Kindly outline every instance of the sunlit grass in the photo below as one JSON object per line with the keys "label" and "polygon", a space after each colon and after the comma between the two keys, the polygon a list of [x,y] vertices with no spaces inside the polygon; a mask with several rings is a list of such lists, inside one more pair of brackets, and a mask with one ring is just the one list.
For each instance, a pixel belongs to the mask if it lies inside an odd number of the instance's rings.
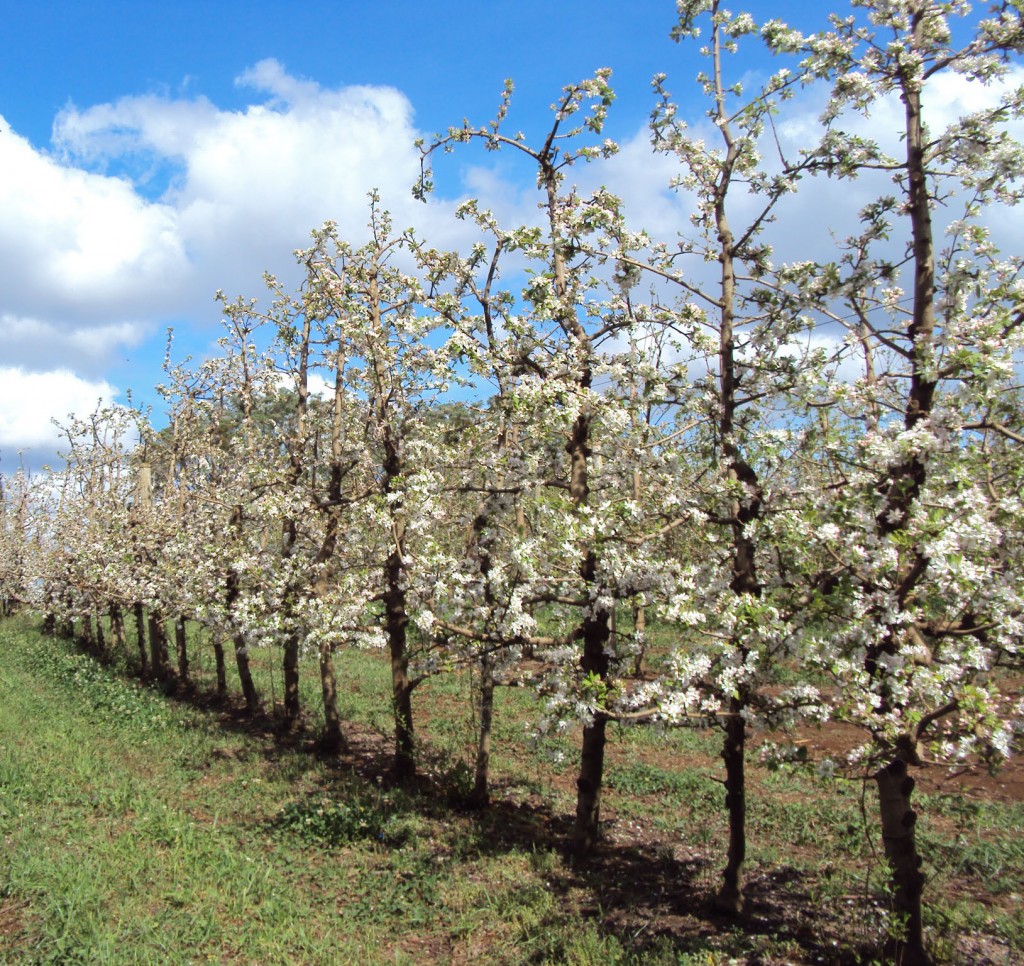
{"label": "sunlit grass", "polygon": [[[0,963],[351,962],[642,963],[809,962],[816,957],[782,920],[763,925],[764,911],[728,929],[706,915],[722,860],[725,826],[717,729],[683,729],[661,735],[646,727],[611,727],[604,804],[611,843],[639,835],[646,851],[622,853],[623,865],[573,866],[561,853],[572,812],[578,733],[529,740],[537,700],[524,688],[502,688],[497,693],[493,761],[496,807],[481,813],[463,811],[475,738],[471,677],[467,671],[423,683],[415,698],[425,786],[401,790],[381,781],[391,745],[387,661],[373,652],[338,653],[339,697],[346,730],[369,746],[381,761],[324,760],[311,750],[319,722],[316,664],[302,665],[307,731],[285,742],[223,710],[202,711],[127,678],[130,660],[108,668],[18,621],[0,626]],[[795,770],[768,771],[752,760],[748,803],[750,879],[789,910],[799,907],[830,933],[837,963],[885,929],[884,871],[874,851],[872,801],[855,782],[825,781]],[[941,960],[956,961],[957,936],[978,933],[1000,938],[1014,957],[1024,953],[1024,925],[1016,899],[1024,873],[1020,834],[1024,806],[921,796],[921,839],[927,856],[929,936]],[[204,635],[191,630],[192,672],[201,689],[212,688],[212,657]],[[265,653],[253,661],[267,705],[280,691],[279,671]],[[644,894],[632,876],[652,875]],[[675,932],[663,930],[659,916],[672,916]]]}

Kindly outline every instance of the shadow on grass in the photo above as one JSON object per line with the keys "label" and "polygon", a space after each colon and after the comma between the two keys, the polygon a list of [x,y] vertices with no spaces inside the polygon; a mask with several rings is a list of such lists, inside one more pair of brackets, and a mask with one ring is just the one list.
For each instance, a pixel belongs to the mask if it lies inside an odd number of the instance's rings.
{"label": "shadow on grass", "polygon": [[878,938],[876,912],[863,897],[845,909],[846,919],[822,912],[820,876],[790,868],[754,869],[747,880],[747,908],[735,919],[716,914],[712,902],[721,856],[704,854],[650,833],[632,837],[617,830],[586,859],[575,858],[566,850],[572,834],[571,815],[559,813],[535,791],[510,783],[495,789],[494,801],[481,810],[466,804],[467,774],[423,748],[429,767],[399,786],[391,781],[393,744],[384,732],[350,720],[345,723],[346,748],[338,754],[323,754],[312,715],[289,721],[273,706],[250,711],[234,696],[226,697],[194,685],[147,682],[174,702],[204,712],[216,728],[248,738],[257,745],[254,754],[272,762],[285,761],[295,775],[327,765],[314,793],[297,798],[281,816],[266,824],[267,834],[294,833],[329,847],[362,839],[382,849],[400,848],[416,838],[404,828],[429,821],[444,831],[418,847],[446,850],[460,860],[517,853],[538,857],[533,868],[557,900],[558,907],[593,923],[603,935],[613,936],[635,961],[679,960],[691,953],[706,956],[710,950],[745,963],[815,962],[845,966],[873,960]]}
{"label": "shadow on grass", "polygon": [[[755,869],[748,878],[746,909],[735,919],[716,912],[713,904],[720,858],[698,854],[686,855],[665,841],[620,842],[608,837],[586,859],[573,856],[568,849],[573,829],[572,816],[558,813],[535,793],[523,801],[501,793],[484,809],[466,804],[462,776],[427,771],[401,786],[388,785],[387,754],[382,755],[380,736],[355,734],[347,754],[339,757],[322,790],[334,801],[360,794],[353,781],[383,802],[382,832],[371,820],[372,840],[385,849],[408,845],[411,837],[402,833],[389,839],[387,823],[411,819],[441,824],[447,831],[427,847],[456,852],[456,859],[470,861],[483,856],[528,855],[560,908],[593,923],[601,934],[614,937],[634,962],[677,962],[688,955],[705,956],[713,949],[727,959],[748,964],[798,962],[851,966],[876,960],[879,939],[877,912],[861,899],[862,909],[848,908],[848,919],[822,914],[819,877],[793,868]],[[516,787],[510,783],[497,792],[510,793]]]}

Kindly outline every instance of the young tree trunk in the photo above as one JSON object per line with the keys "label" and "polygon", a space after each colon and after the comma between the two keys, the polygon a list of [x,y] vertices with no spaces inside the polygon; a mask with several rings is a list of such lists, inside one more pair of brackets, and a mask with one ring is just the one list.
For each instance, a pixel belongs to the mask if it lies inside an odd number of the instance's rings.
{"label": "young tree trunk", "polygon": [[896,758],[874,774],[878,790],[884,849],[892,873],[893,893],[893,909],[898,921],[898,933],[887,941],[886,960],[906,966],[930,966],[931,960],[925,950],[923,932],[922,900],[925,877],[921,870],[922,861],[917,852],[915,828],[917,816],[911,806],[911,797],[915,784],[905,761]]}
{"label": "young tree trunk", "polygon": [[591,852],[600,838],[600,809],[607,721],[605,715],[597,714],[592,723],[584,728],[581,750],[580,770],[577,781],[577,796],[576,821],[572,848],[575,855],[584,856]]}
{"label": "young tree trunk", "polygon": [[75,638],[75,631],[74,620],[71,614],[71,602],[66,593],[62,598],[64,616],[60,619],[59,626],[59,634],[63,638],[72,642]]}
{"label": "young tree trunk", "polygon": [[479,691],[480,701],[480,714],[474,785],[470,800],[471,804],[480,808],[485,807],[489,801],[489,770],[495,684],[493,675],[492,658],[487,654],[481,658],[480,667],[481,678]]}
{"label": "young tree trunk", "polygon": [[[308,405],[308,375],[311,340],[311,320],[308,313],[303,313],[297,356],[296,404],[294,438],[288,442],[290,468],[288,476],[290,486],[297,490],[307,470],[305,424]],[[299,590],[292,577],[283,599],[282,613],[287,631],[283,647],[284,714],[286,727],[294,727],[300,719],[299,663],[300,635],[294,628],[294,611]],[[296,520],[290,516],[283,521],[281,553],[285,565],[293,557],[298,541],[298,528]],[[304,595],[309,589],[303,588]]]}
{"label": "young tree trunk", "polygon": [[125,642],[125,636],[124,617],[120,604],[116,602],[110,604],[109,612],[112,644],[112,649],[116,651],[123,649]]}
{"label": "young tree trunk", "polygon": [[42,632],[44,635],[52,637],[56,635],[57,625],[57,621],[53,612],[48,611],[44,616],[42,627]]}
{"label": "young tree trunk", "polygon": [[[600,811],[607,718],[601,711],[595,713],[592,721],[584,727],[577,787],[576,819],[572,849],[575,854],[582,856],[590,853],[600,838]],[[609,626],[607,613],[598,610],[595,616],[585,618],[583,625],[583,651],[581,666],[584,675],[589,678],[598,677],[602,682],[608,678],[609,658],[606,647],[609,640]],[[596,564],[594,554],[589,553],[585,567],[589,572]]]}
{"label": "young tree trunk", "polygon": [[170,672],[167,636],[163,618],[158,610],[151,609],[148,616],[150,660],[156,679],[162,682],[168,681],[171,676]]}
{"label": "young tree trunk", "polygon": [[[577,785],[576,820],[571,848],[576,855],[583,856],[591,852],[600,837],[600,808],[607,720],[606,715],[598,709],[589,724],[584,725]],[[611,615],[606,609],[595,607],[592,612],[586,612],[580,629],[583,645],[580,666],[584,679],[607,685],[610,666],[608,647],[611,635]],[[587,506],[589,498],[589,471],[591,416],[582,411],[576,419],[566,450],[570,458],[570,496],[576,508]],[[598,573],[597,554],[592,547],[585,547],[580,569],[583,586],[593,597]],[[591,383],[589,364],[580,377],[581,388],[589,390]],[[556,257],[556,275],[565,268],[560,259]],[[585,334],[577,327],[576,335],[585,339]]]}
{"label": "young tree trunk", "polygon": [[[929,149],[923,115],[920,84],[901,80],[901,94],[905,115],[906,183],[906,210],[912,226],[913,310],[906,332],[912,348],[912,362],[903,425],[910,431],[930,418],[938,385],[932,361],[936,343],[935,266],[934,239],[931,210],[935,201],[926,159]],[[922,905],[924,878],[916,844],[916,814],[910,804],[915,781],[908,773],[908,765],[916,756],[916,750],[905,751],[873,775],[878,789],[884,850],[892,873],[893,907],[901,933],[889,940],[885,953],[902,966],[925,966],[931,962],[924,947]],[[876,531],[884,538],[906,529],[914,508],[927,483],[928,463],[918,454],[890,470],[884,508],[876,519]],[[930,559],[918,548],[902,572],[896,597],[901,608],[906,607],[927,573]],[[864,665],[873,678],[886,672],[880,655],[894,651],[894,630],[890,627],[878,647],[871,650]],[[920,4],[911,18],[914,50],[924,48],[928,5]],[[883,695],[889,690],[883,680]]]}
{"label": "young tree trunk", "polygon": [[408,672],[407,625],[408,621],[405,593],[401,585],[402,563],[399,552],[394,549],[387,559],[385,567],[385,587],[386,631],[391,659],[393,704],[395,721],[395,755],[393,774],[397,781],[405,781],[415,776],[416,768],[414,749],[414,734],[411,699],[412,687]]}
{"label": "young tree trunk", "polygon": [[288,727],[292,727],[298,723],[301,711],[299,685],[299,636],[295,633],[289,633],[284,642],[282,664],[284,688],[284,712],[285,722]]}
{"label": "young tree trunk", "polygon": [[324,726],[320,740],[320,747],[327,754],[337,754],[345,749],[345,741],[342,733],[340,716],[338,710],[336,681],[333,658],[333,647],[325,642],[320,648],[320,669],[324,714]]}
{"label": "young tree trunk", "polygon": [[107,647],[107,642],[100,611],[98,607],[94,614],[95,624],[95,644],[98,655],[105,661],[109,659],[109,653]]}
{"label": "young tree trunk", "polygon": [[81,641],[84,647],[88,650],[94,650],[96,642],[92,621],[92,616],[88,613],[81,614]]}
{"label": "young tree trunk", "polygon": [[643,677],[647,672],[645,636],[646,632],[646,607],[641,604],[634,604],[632,609],[634,632],[638,641],[638,648],[634,658],[633,671],[634,677]]}
{"label": "young tree trunk", "polygon": [[216,674],[216,686],[218,698],[222,699],[226,698],[228,692],[225,653],[223,643],[223,639],[219,630],[215,630],[212,636],[212,646],[214,651]]}
{"label": "young tree trunk", "polygon": [[133,612],[140,663],[140,675],[145,680],[149,675],[148,658],[146,646],[146,626],[144,608],[140,601],[133,604]]}
{"label": "young tree trunk", "polygon": [[236,633],[233,637],[236,665],[243,694],[246,704],[246,709],[252,714],[260,709],[260,698],[252,677],[248,652],[247,642],[241,633]]}
{"label": "young tree trunk", "polygon": [[180,680],[184,685],[189,683],[190,675],[186,631],[186,622],[184,616],[179,616],[175,622],[175,642],[177,658],[178,674]]}
{"label": "young tree trunk", "polygon": [[[248,653],[248,646],[243,634],[236,630],[232,635],[237,669],[247,709],[251,714],[260,708],[260,699],[252,677]],[[226,595],[226,603],[229,614],[233,613],[234,606],[241,593],[239,573],[233,568],[228,568],[225,585]],[[229,523],[232,531],[240,537],[243,525],[243,506],[237,503],[233,508]]]}
{"label": "young tree trunk", "polygon": [[723,883],[715,901],[715,906],[719,911],[732,915],[738,915],[743,907],[742,880],[742,869],[745,859],[746,844],[745,825],[746,806],[745,785],[745,742],[746,732],[745,721],[740,712],[747,702],[742,698],[733,698],[730,702],[730,716],[725,723],[725,738],[721,754],[726,770],[725,788],[729,827],[729,838],[726,867],[723,872]]}

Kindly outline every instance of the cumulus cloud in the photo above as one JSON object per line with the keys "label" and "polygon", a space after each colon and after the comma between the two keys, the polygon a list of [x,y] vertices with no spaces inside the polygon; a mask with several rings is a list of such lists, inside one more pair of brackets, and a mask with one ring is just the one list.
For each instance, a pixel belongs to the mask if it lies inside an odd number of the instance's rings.
{"label": "cumulus cloud", "polygon": [[190,263],[189,291],[206,297],[215,289],[252,294],[262,270],[287,271],[291,251],[306,244],[311,229],[330,219],[338,222],[344,236],[358,242],[366,237],[369,190],[378,189],[398,228],[413,224],[452,233],[438,203],[425,207],[413,201],[410,190],[419,168],[412,104],[402,92],[390,87],[349,86],[334,91],[292,76],[275,60],[263,60],[237,79],[238,86],[252,90],[259,101],[241,111],[219,111],[204,98],[188,101],[151,97],[131,97],[81,110],[70,106],[60,113],[54,127],[55,145],[71,161],[103,166],[126,157],[150,159],[150,166],[170,166],[171,175],[159,204],[173,210],[178,237]]}
{"label": "cumulus cloud", "polygon": [[[214,337],[220,316],[212,297],[216,290],[256,297],[263,292],[262,271],[269,270],[287,279],[295,270],[292,250],[307,245],[310,231],[328,219],[338,221],[343,236],[357,242],[366,237],[369,191],[377,188],[398,229],[416,223],[438,244],[465,228],[449,218],[451,206],[436,200],[425,206],[412,200],[410,188],[420,168],[411,102],[396,88],[359,86],[332,90],[290,75],[278,62],[266,59],[243,73],[236,82],[254,101],[241,111],[222,110],[207,99],[137,96],[82,108],[68,105],[55,119],[50,150],[38,148],[0,122],[0,335],[9,385],[0,401],[0,446],[5,451],[48,439],[50,411],[61,416],[114,390],[99,378],[109,365],[168,325],[203,327]],[[34,397],[53,392],[53,405],[28,434],[22,413],[26,380],[32,380]],[[140,375],[146,388],[160,377],[155,370]]]}
{"label": "cumulus cloud", "polygon": [[0,367],[0,469],[7,473],[14,469],[16,453],[25,451],[31,463],[52,460],[59,446],[60,430],[54,422],[66,424],[70,414],[83,415],[93,411],[98,404],[109,405],[118,394],[118,390],[104,380],[91,381],[83,379],[66,369],[42,373],[30,373],[18,368]]}
{"label": "cumulus cloud", "polygon": [[0,185],[0,308],[7,312],[56,318],[71,316],[86,320],[109,320],[109,308],[137,308],[166,297],[183,274],[184,254],[174,210],[167,205],[146,203],[126,181],[69,167],[36,150],[26,140],[11,132],[0,118],[0,167],[5,173]]}
{"label": "cumulus cloud", "polygon": [[[39,284],[23,288],[25,303],[0,307],[22,315],[40,315],[39,303],[56,265],[41,252],[61,227],[74,242],[66,244],[64,291],[82,300],[86,282],[111,319],[217,321],[209,299],[219,289],[231,294],[260,295],[264,269],[287,279],[295,267],[291,252],[308,244],[310,231],[329,219],[337,222],[344,237],[357,243],[367,238],[368,192],[377,189],[398,230],[412,225],[436,244],[449,244],[466,229],[450,218],[451,204],[433,198],[427,206],[413,200],[410,189],[420,170],[412,106],[405,94],[391,87],[350,86],[332,90],[293,76],[273,59],[260,62],[237,77],[237,86],[252,93],[254,102],[242,110],[221,110],[204,97],[187,99],[148,95],[123,97],[115,102],[61,110],[54,123],[52,157],[14,137],[24,158],[22,179],[34,186],[23,217],[5,220],[12,240],[28,225],[40,244],[10,267],[11,274],[31,269]],[[28,211],[54,210],[54,221],[30,221]],[[70,194],[81,200],[75,205],[61,200]],[[69,305],[67,298],[53,305],[54,311]],[[1,211],[15,204],[12,199],[3,199]]]}
{"label": "cumulus cloud", "polygon": [[106,369],[111,358],[118,350],[138,346],[150,332],[150,326],[132,321],[92,324],[60,323],[5,313],[0,316],[0,331],[4,343],[3,361],[20,365],[31,371],[43,371],[61,368],[73,368],[88,377],[98,376]]}

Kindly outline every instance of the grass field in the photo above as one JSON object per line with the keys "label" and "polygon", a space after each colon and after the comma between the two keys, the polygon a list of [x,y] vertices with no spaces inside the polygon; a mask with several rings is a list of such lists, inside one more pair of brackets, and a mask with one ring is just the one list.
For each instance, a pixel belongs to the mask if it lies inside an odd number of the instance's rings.
{"label": "grass field", "polygon": [[[870,962],[889,925],[870,796],[863,802],[860,785],[783,771],[751,770],[749,904],[743,919],[733,923],[710,912],[725,828],[715,732],[682,731],[662,737],[644,729],[616,729],[607,770],[607,842],[591,861],[574,865],[562,855],[574,804],[573,735],[539,744],[525,740],[532,700],[524,690],[501,690],[495,724],[494,805],[482,813],[464,809],[472,720],[468,681],[455,675],[426,686],[416,696],[423,777],[408,790],[387,787],[387,666],[378,654],[339,654],[338,674],[350,751],[329,761],[313,753],[314,730],[281,736],[269,718],[251,723],[229,707],[200,707],[145,688],[64,643],[42,637],[27,621],[6,621],[0,628],[0,958],[5,963],[830,963]],[[921,797],[921,837],[928,854],[928,937],[940,963],[1024,962],[1024,804],[990,781],[949,794],[935,781]],[[261,685],[269,696],[272,682],[263,667]]]}

